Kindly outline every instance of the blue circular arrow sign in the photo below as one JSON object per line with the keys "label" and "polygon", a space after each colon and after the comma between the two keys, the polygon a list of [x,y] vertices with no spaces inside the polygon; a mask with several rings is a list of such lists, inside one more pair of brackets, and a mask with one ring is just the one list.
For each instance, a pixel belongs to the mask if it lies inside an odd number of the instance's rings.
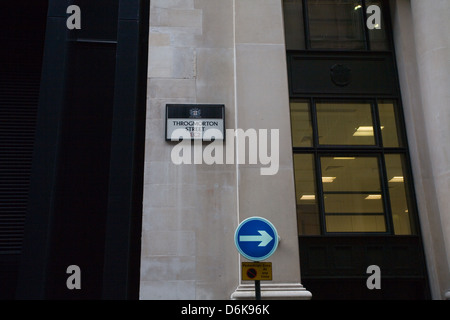
{"label": "blue circular arrow sign", "polygon": [[251,261],[261,261],[266,259],[274,253],[278,245],[278,234],[276,229],[271,222],[266,219],[259,217],[251,217],[240,223],[235,232],[235,245],[240,254]]}

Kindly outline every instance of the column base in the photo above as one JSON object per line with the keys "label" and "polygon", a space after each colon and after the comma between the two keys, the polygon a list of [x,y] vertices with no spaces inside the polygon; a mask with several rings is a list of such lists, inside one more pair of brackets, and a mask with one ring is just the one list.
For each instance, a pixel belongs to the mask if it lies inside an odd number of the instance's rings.
{"label": "column base", "polygon": [[[312,294],[308,291],[300,284],[267,284],[261,283],[261,299],[274,300],[311,300]],[[252,284],[240,284],[233,294],[231,296],[231,300],[255,300],[255,287],[254,283]]]}

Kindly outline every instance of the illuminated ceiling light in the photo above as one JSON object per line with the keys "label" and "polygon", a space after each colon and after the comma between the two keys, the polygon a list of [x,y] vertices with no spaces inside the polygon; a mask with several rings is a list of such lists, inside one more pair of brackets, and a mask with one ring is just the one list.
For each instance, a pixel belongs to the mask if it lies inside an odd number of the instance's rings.
{"label": "illuminated ceiling light", "polygon": [[302,198],[301,196],[300,200],[305,201],[311,200],[315,200],[315,195],[302,195]]}
{"label": "illuminated ceiling light", "polygon": [[404,182],[404,177],[402,176],[395,176],[390,180],[389,181],[389,182],[393,182],[395,183],[400,182]]}
{"label": "illuminated ceiling light", "polygon": [[360,5],[356,5],[354,8],[355,11],[362,8],[362,6]]}
{"label": "illuminated ceiling light", "polygon": [[369,200],[378,200],[382,199],[382,196],[378,194],[374,195],[369,195],[364,199]]}
{"label": "illuminated ceiling light", "polygon": [[322,182],[325,183],[333,183],[336,178],[337,177],[322,177]]}
{"label": "illuminated ceiling light", "polygon": [[359,126],[356,131],[353,135],[354,136],[372,136],[374,135],[373,131],[373,127],[371,126]]}
{"label": "illuminated ceiling light", "polygon": [[[352,135],[356,137],[359,136],[359,137],[366,136],[373,136],[374,134],[373,126],[361,126],[357,128],[355,133]],[[381,130],[385,129],[384,128],[382,125]]]}
{"label": "illuminated ceiling light", "polygon": [[337,160],[354,160],[357,158],[353,157],[335,157],[332,159]]}

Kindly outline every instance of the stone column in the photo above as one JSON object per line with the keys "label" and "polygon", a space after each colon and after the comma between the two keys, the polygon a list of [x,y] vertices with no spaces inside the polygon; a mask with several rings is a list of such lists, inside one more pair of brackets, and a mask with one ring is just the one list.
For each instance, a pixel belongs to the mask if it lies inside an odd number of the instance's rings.
{"label": "stone column", "polygon": [[[250,216],[263,216],[275,225],[281,238],[278,249],[270,259],[273,264],[273,282],[262,284],[262,298],[295,299],[310,298],[311,294],[301,286],[296,215],[289,104],[282,15],[282,2],[278,0],[152,0],[150,18],[148,96],[141,263],[140,299],[255,299],[253,283],[242,283],[240,272],[240,256],[234,244],[234,232],[241,221]],[[261,175],[260,169],[268,165],[244,164],[231,163],[208,165],[204,163],[175,165],[171,160],[171,151],[175,144],[164,140],[165,107],[167,103],[204,104],[225,104],[226,129],[269,129],[279,129],[279,158],[275,175]],[[236,158],[240,147],[235,144]],[[227,138],[226,146],[233,142]]]}
{"label": "stone column", "polygon": [[392,3],[395,41],[406,123],[414,176],[420,220],[432,294],[434,299],[443,299],[450,288],[450,199],[448,195],[450,188],[450,149],[448,143],[450,139],[450,86],[450,22],[448,18],[450,11],[450,2],[446,0],[425,1],[421,0],[399,0]]}
{"label": "stone column", "polygon": [[[295,192],[290,123],[288,84],[284,35],[282,4],[281,0],[235,0],[235,53],[236,75],[236,100],[237,126],[243,130],[256,129],[279,130],[279,168],[275,175],[262,175],[260,169],[265,165],[238,164],[238,217],[240,221],[252,216],[261,216],[272,222],[277,229],[281,240],[277,250],[268,260],[273,263],[273,281],[261,283],[261,298],[278,299],[309,299],[312,295],[300,284],[300,275]],[[251,299],[255,297],[254,284],[241,282],[230,298],[235,299]],[[246,260],[240,256],[240,262]]]}
{"label": "stone column", "polygon": [[448,144],[450,140],[450,110],[449,106],[450,98],[450,2],[446,0],[423,1],[417,0],[412,0],[412,9],[420,86],[425,123],[432,166],[433,181],[435,185],[436,194],[439,211],[438,210],[440,224],[435,226],[431,232],[442,232],[443,239],[444,255],[436,257],[439,267],[441,290],[440,294],[442,298],[446,291],[450,289],[450,197],[448,196],[450,188],[450,148]]}

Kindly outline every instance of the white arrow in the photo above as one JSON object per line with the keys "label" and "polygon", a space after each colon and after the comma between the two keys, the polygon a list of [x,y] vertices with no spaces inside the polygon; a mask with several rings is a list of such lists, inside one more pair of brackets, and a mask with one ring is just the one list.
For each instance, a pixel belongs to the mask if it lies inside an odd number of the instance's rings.
{"label": "white arrow", "polygon": [[242,236],[242,234],[239,238],[239,241],[244,242],[260,242],[259,247],[264,247],[268,245],[273,239],[266,231],[262,230],[258,230],[258,232],[261,234],[258,236]]}

